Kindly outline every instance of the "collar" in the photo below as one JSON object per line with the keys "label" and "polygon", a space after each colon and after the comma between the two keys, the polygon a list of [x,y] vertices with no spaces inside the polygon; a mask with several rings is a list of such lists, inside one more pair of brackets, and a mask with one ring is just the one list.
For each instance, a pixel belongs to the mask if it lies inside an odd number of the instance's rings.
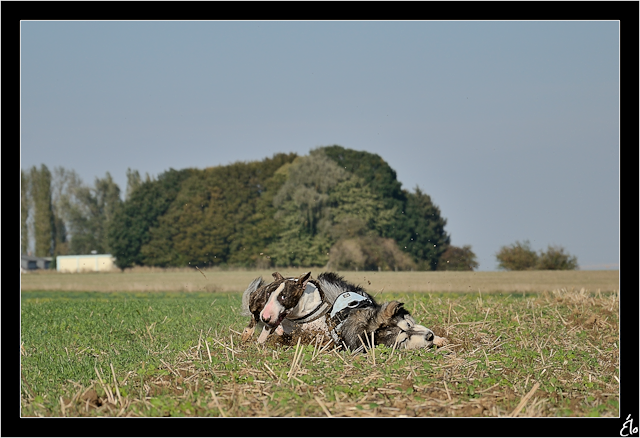
{"label": "collar", "polygon": [[304,293],[313,293],[317,290],[319,292],[321,300],[320,304],[308,314],[294,319],[286,318],[298,324],[302,324],[306,323],[311,322],[325,315],[329,310],[330,306],[328,302],[326,301],[325,296],[322,290],[312,283],[308,282],[305,289]]}

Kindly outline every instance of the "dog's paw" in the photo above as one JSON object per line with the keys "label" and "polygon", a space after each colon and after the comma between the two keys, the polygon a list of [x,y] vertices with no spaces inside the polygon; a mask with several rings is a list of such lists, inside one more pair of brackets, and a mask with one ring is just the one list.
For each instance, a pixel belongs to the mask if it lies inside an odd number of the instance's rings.
{"label": "dog's paw", "polygon": [[281,337],[284,333],[284,327],[283,329],[282,325],[278,325],[278,326],[275,330],[276,334],[280,335]]}
{"label": "dog's paw", "polygon": [[243,330],[241,338],[241,342],[247,342],[252,337],[254,333],[254,329],[248,328],[248,327]]}
{"label": "dog's paw", "polygon": [[442,346],[446,345],[448,342],[448,340],[446,338],[440,337],[434,335],[433,344],[433,345],[441,347]]}

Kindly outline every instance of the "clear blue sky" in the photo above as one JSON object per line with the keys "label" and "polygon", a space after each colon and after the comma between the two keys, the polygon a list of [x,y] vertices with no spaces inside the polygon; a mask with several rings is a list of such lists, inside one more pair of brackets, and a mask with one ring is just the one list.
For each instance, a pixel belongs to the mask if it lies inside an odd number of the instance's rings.
{"label": "clear blue sky", "polygon": [[535,251],[559,244],[578,258],[581,269],[619,268],[619,23],[615,21],[489,22],[170,22],[49,22],[21,22],[21,168],[43,165],[73,169],[89,184],[109,171],[124,192],[127,167],[156,176],[169,168],[204,167],[262,159],[284,151],[305,155],[314,147],[334,144],[378,154],[391,165],[405,189],[422,188],[440,208],[455,246],[471,245],[483,271],[497,270],[495,254],[501,246],[528,239]]}

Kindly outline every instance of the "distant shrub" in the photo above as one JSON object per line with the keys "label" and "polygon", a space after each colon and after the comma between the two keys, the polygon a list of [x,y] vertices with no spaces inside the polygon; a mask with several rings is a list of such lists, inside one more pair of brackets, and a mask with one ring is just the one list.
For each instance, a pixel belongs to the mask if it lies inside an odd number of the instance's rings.
{"label": "distant shrub", "polygon": [[573,270],[578,269],[577,257],[566,253],[563,247],[559,246],[549,246],[546,252],[541,250],[538,255],[531,247],[528,240],[523,242],[516,241],[516,243],[509,246],[503,246],[496,255],[499,268],[507,270]]}
{"label": "distant shrub", "polygon": [[531,270],[536,269],[538,261],[538,256],[535,251],[531,249],[529,241],[528,240],[523,242],[516,241],[515,243],[509,246],[502,246],[496,256],[499,268],[507,270]]}
{"label": "distant shrub", "polygon": [[471,249],[471,245],[467,245],[460,247],[450,245],[441,256],[438,263],[437,270],[442,271],[472,271],[479,266],[478,262],[476,260],[476,256]]}
{"label": "distant shrub", "polygon": [[563,247],[559,246],[549,246],[546,252],[540,252],[536,269],[543,270],[574,270],[578,269],[577,257],[565,253]]}

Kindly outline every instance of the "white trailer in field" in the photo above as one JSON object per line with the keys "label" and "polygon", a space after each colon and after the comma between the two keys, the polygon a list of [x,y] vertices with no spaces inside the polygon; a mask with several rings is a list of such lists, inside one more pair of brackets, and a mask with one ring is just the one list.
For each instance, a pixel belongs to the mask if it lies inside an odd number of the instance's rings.
{"label": "white trailer in field", "polygon": [[57,256],[56,261],[56,268],[58,272],[91,272],[110,271],[115,268],[113,255],[109,254],[92,254],[90,255],[75,255]]}

